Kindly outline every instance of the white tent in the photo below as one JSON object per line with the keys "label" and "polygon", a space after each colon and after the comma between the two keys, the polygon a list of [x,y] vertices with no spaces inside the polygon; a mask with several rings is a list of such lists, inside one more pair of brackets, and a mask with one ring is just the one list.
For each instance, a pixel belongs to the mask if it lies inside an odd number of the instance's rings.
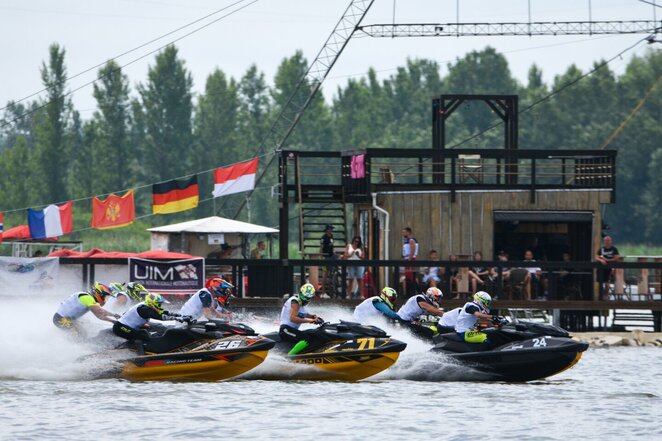
{"label": "white tent", "polygon": [[158,250],[183,252],[195,255],[207,256],[213,254],[219,254],[228,247],[232,247],[233,251],[231,257],[248,256],[248,236],[252,234],[266,234],[270,240],[272,234],[277,234],[279,230],[272,228],[240,221],[215,216],[148,229],[151,233],[151,249]]}

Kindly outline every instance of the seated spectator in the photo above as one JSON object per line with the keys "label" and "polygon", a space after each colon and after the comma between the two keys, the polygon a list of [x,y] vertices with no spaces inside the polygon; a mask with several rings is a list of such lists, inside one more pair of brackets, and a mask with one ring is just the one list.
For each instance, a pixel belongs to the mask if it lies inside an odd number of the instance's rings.
{"label": "seated spectator", "polygon": [[[526,267],[530,275],[530,280],[528,285],[526,288],[526,293],[527,299],[531,299],[534,293],[536,298],[542,298],[544,294],[540,293],[545,289],[543,281],[542,272],[541,268],[537,267]],[[526,250],[524,254],[524,261],[527,262],[537,262],[533,257],[533,252],[530,250]]]}
{"label": "seated spectator", "polygon": [[470,267],[468,274],[469,279],[471,283],[472,292],[476,292],[480,290],[483,290],[491,275],[491,269],[481,265],[482,259],[483,259],[481,251],[475,251],[473,255],[474,266]]}
{"label": "seated spectator", "polygon": [[[561,269],[558,274],[557,287],[557,296],[564,300],[579,300],[581,297],[581,280],[575,269],[566,267]],[[563,255],[563,262],[572,262],[570,253],[566,252]]]}
{"label": "seated spectator", "polygon": [[[459,267],[450,267],[448,273],[446,273],[446,268],[442,268],[442,274],[444,278],[449,277],[452,292],[455,293],[453,298],[458,299],[459,297],[459,283],[461,279],[461,276],[459,271]],[[458,260],[457,255],[453,254],[450,254],[448,260],[452,262],[457,262]]]}
{"label": "seated spectator", "polygon": [[266,245],[264,241],[259,241],[256,246],[251,252],[251,259],[263,259],[266,253]]}
{"label": "seated spectator", "polygon": [[[425,286],[430,287],[437,287],[441,283],[440,272],[440,266],[432,266],[434,267],[421,268],[425,271],[422,272],[422,281]],[[437,250],[429,250],[429,260],[435,261],[439,260],[439,256]]]}

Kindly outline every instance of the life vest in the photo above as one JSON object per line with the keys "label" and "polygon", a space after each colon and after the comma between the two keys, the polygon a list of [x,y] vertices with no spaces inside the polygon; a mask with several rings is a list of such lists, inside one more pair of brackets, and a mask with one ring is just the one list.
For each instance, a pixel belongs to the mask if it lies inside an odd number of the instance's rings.
{"label": "life vest", "polygon": [[[106,296],[106,300],[104,306],[105,309],[111,310],[126,310],[131,307],[133,301],[127,293],[123,292],[117,292],[115,297],[110,296]],[[117,302],[120,297],[125,297],[126,301],[123,306],[117,305]]]}
{"label": "life vest", "polygon": [[403,320],[410,321],[414,320],[426,312],[418,303],[419,301],[423,301],[427,303],[431,303],[424,295],[420,294],[412,297],[408,299],[406,303],[401,307],[397,313]]}
{"label": "life vest", "polygon": [[379,296],[374,296],[365,300],[355,307],[355,309],[353,313],[353,317],[357,322],[362,323],[372,318],[378,317],[382,317],[383,315],[379,310],[375,308],[374,303],[377,302],[384,302]]}
{"label": "life vest", "polygon": [[445,313],[444,314],[439,321],[439,324],[442,326],[455,328],[462,307],[457,307]]}
{"label": "life vest", "polygon": [[203,288],[190,297],[188,301],[183,305],[180,311],[181,315],[191,316],[195,321],[203,316],[203,310],[205,307],[202,302],[200,296],[206,293],[210,295],[212,299],[212,303],[209,307],[214,307],[214,296],[205,288]]}
{"label": "life vest", "polygon": [[125,312],[119,320],[120,323],[134,329],[140,329],[144,325],[149,322],[149,318],[144,318],[139,315],[137,309],[142,305],[146,303],[142,302],[129,309],[126,313]]}
{"label": "life vest", "polygon": [[473,302],[467,302],[461,309],[458,316],[457,321],[455,325],[455,331],[459,333],[463,333],[467,331],[475,329],[478,318],[473,314],[466,312],[467,308],[471,306],[478,308],[479,312],[485,313],[487,312],[484,307],[480,304],[472,301]]}
{"label": "life vest", "polygon": [[57,312],[60,316],[74,320],[79,318],[89,311],[89,307],[85,305],[80,302],[80,296],[88,296],[93,297],[86,292],[79,292],[74,294],[73,294],[62,303],[58,308]]}
{"label": "life vest", "polygon": [[302,323],[296,323],[292,322],[290,318],[290,314],[292,307],[292,302],[299,304],[299,317],[300,316],[304,316],[308,313],[304,306],[299,303],[299,300],[297,295],[294,295],[287,300],[284,304],[282,308],[280,319],[280,325],[286,325],[298,330]]}

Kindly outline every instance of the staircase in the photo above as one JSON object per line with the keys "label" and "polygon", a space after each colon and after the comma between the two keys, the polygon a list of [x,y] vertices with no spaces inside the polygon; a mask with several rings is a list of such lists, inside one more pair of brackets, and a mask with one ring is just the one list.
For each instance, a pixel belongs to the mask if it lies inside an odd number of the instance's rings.
{"label": "staircase", "polygon": [[324,232],[324,226],[329,225],[333,226],[334,249],[344,248],[347,241],[346,218],[345,202],[343,196],[342,187],[331,185],[304,185],[298,189],[300,248],[302,255],[307,256],[320,253],[320,240]]}

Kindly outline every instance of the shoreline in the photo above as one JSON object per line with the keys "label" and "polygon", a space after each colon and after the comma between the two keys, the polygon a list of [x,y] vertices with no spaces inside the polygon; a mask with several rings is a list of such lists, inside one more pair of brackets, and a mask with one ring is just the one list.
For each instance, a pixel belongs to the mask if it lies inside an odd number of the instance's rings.
{"label": "shoreline", "polygon": [[658,332],[646,332],[639,330],[633,330],[635,331],[619,332],[598,331],[594,332],[575,332],[571,333],[572,338],[576,340],[588,343],[592,347],[608,347],[629,346],[652,347],[662,347],[662,333]]}

